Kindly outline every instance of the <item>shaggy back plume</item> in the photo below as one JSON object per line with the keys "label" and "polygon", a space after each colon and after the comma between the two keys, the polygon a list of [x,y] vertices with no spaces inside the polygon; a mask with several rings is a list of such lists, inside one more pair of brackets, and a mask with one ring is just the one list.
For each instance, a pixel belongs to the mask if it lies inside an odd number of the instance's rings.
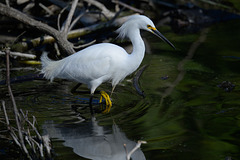
{"label": "shaggy back plume", "polygon": [[120,28],[115,31],[120,34],[118,36],[117,38],[121,38],[122,39],[126,37],[130,38],[129,37],[130,34],[131,36],[131,30],[132,32],[134,28],[137,28],[144,29],[144,26],[147,27],[147,24],[144,23],[149,22],[150,25],[154,26],[154,24],[152,24],[151,20],[145,16],[139,15],[133,15],[131,16],[130,16],[126,22],[124,22]]}
{"label": "shaggy back plume", "polygon": [[129,33],[130,29],[131,30],[129,26],[133,27],[132,26],[137,24],[134,24],[134,20],[137,18],[138,18],[139,15],[132,15],[134,16],[130,16],[127,20],[127,21],[123,23],[121,27],[116,30],[117,34],[118,32],[119,34],[117,38],[123,39],[127,37],[128,37]]}
{"label": "shaggy back plume", "polygon": [[47,79],[50,79],[50,81],[54,81],[52,80],[58,75],[61,68],[60,64],[59,66],[59,61],[53,61],[48,58],[47,53],[48,52],[44,52],[42,56],[41,57],[42,68],[41,73],[45,75],[43,76]]}

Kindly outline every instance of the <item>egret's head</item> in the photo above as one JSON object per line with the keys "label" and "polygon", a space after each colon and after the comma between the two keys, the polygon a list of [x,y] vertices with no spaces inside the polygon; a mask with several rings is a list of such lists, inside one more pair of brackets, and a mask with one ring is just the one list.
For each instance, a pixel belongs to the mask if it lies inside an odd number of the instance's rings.
{"label": "egret's head", "polygon": [[130,17],[117,31],[119,33],[119,37],[122,38],[126,37],[131,34],[132,29],[136,29],[136,28],[145,30],[150,32],[154,34],[160,38],[165,42],[169,44],[169,45],[175,49],[174,45],[158,31],[155,26],[153,22],[147,17],[143,15],[134,15]]}
{"label": "egret's head", "polygon": [[154,24],[148,17],[144,16],[143,17],[143,22],[141,26],[141,29],[143,29],[152,33],[160,38],[165,42],[169,44],[169,45],[175,49],[176,49],[174,45],[164,36],[157,30]]}

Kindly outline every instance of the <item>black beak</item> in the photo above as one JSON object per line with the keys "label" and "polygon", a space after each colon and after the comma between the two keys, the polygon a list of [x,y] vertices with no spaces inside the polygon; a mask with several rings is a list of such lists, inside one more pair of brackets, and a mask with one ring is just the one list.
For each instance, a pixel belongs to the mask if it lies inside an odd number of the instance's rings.
{"label": "black beak", "polygon": [[174,45],[165,37],[157,30],[155,29],[156,30],[150,29],[152,30],[152,34],[153,33],[160,38],[165,42],[169,44],[172,48],[176,49]]}

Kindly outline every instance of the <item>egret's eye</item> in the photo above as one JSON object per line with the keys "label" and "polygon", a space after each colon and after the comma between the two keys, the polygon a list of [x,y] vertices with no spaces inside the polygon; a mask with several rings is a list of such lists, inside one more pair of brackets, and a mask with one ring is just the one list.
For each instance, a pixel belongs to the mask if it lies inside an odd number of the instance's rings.
{"label": "egret's eye", "polygon": [[151,30],[156,30],[156,28],[151,26],[152,25],[147,25],[147,28]]}

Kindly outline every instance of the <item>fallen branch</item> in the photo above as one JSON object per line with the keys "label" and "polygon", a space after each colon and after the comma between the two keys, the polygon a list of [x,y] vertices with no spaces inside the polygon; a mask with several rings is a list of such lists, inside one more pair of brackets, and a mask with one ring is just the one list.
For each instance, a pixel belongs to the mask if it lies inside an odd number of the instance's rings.
{"label": "fallen branch", "polygon": [[17,20],[25,24],[37,29],[46,33],[50,35],[55,38],[61,49],[65,52],[69,54],[71,54],[75,53],[74,49],[73,49],[72,45],[67,39],[63,37],[61,32],[60,32],[54,28],[49,26],[48,25],[41,22],[33,19],[28,16],[25,14],[13,8],[7,6],[1,3],[0,4],[0,14]]}
{"label": "fallen branch", "polygon": [[[118,27],[123,23],[124,23],[129,16],[124,16],[126,17],[116,18],[113,22],[110,20],[109,22],[101,22],[90,26],[78,29],[73,30],[69,32],[67,37],[68,39],[72,39],[86,35],[90,33],[95,32],[104,28]],[[18,50],[22,52],[26,51],[27,50],[31,47],[36,47],[40,45],[49,44],[54,43],[55,41],[54,37],[50,36],[43,36],[45,37],[40,37],[33,39],[29,41],[21,42],[13,45],[12,47],[14,50]],[[110,23],[109,23],[110,21],[112,22]]]}

